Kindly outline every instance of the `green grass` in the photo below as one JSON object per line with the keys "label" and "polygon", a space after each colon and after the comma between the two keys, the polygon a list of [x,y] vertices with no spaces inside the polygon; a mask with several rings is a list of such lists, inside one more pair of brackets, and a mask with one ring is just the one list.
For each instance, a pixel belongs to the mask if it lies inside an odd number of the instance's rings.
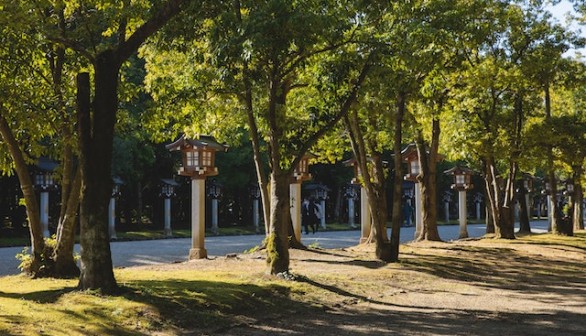
{"label": "green grass", "polygon": [[512,242],[521,243],[526,243],[544,245],[558,245],[586,250],[586,231],[582,230],[577,232],[574,232],[574,236],[570,237],[566,236],[551,234],[534,234],[520,237]]}
{"label": "green grass", "polygon": [[[263,280],[260,275],[235,277],[233,274],[195,271],[176,271],[116,270],[116,277],[123,290],[121,296],[103,296],[93,292],[81,292],[73,290],[77,284],[77,280],[31,279],[21,276],[10,276],[2,278],[0,285],[0,334],[25,335],[135,335],[150,334],[159,331],[202,329],[216,330],[220,326],[227,326],[240,323],[238,317],[253,312],[261,316],[286,311],[299,304],[288,300],[289,293],[298,285],[278,280]],[[285,307],[280,306],[280,302],[285,302]]]}
{"label": "green grass", "polygon": [[[266,275],[263,261],[251,265],[260,267],[235,267],[240,261],[235,259],[219,271],[210,259],[177,268],[172,267],[159,269],[141,268],[115,269],[115,277],[122,290],[118,296],[104,296],[92,291],[76,291],[77,280],[38,279],[33,280],[21,275],[0,277],[0,335],[70,335],[223,334],[233,326],[261,320],[275,320],[296,314],[310,316],[324,307],[331,307],[350,300],[369,300],[372,295],[387,295],[377,289],[395,282],[399,289],[413,283],[416,289],[424,285],[427,291],[439,291],[453,290],[455,280],[496,288],[533,290],[531,285],[553,292],[560,290],[560,283],[571,283],[583,275],[583,263],[576,260],[558,260],[555,264],[515,253],[512,247],[517,244],[536,244],[558,250],[566,247],[586,250],[586,231],[580,231],[573,237],[554,236],[549,234],[526,236],[519,239],[502,241],[503,246],[497,248],[481,245],[492,241],[468,242],[464,245],[440,244],[434,247],[403,246],[401,263],[387,265],[375,260],[365,259],[363,263],[357,263],[363,256],[340,262],[340,266],[356,265],[355,272],[340,271],[324,273],[316,264],[319,260],[314,256],[304,262],[313,269],[307,272],[298,262],[299,281],[286,281]],[[430,282],[430,278],[447,280],[440,283]],[[337,263],[327,259],[323,259],[329,266]],[[517,279],[532,279],[526,283]],[[358,267],[368,264],[375,267]]]}

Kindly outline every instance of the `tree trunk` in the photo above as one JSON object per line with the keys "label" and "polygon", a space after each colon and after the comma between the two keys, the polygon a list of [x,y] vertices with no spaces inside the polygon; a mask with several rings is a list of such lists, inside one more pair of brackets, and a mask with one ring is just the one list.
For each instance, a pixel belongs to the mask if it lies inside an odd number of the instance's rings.
{"label": "tree trunk", "polygon": [[[562,234],[563,230],[561,226],[561,221],[562,217],[561,210],[558,205],[557,198],[557,183],[555,175],[553,148],[554,147],[550,146],[547,150],[547,179],[550,184],[551,188],[549,193],[550,197],[550,208],[552,213],[547,215],[551,218],[551,229],[553,233]],[[550,122],[551,118],[551,101],[549,84],[547,81],[544,86],[544,91],[545,115],[546,123]]]}
{"label": "tree trunk", "polygon": [[[371,220],[371,231],[370,236],[367,242],[375,242],[376,245],[375,254],[377,258],[387,262],[391,260],[391,246],[388,240],[386,227],[387,213],[385,181],[383,164],[381,154],[375,151],[373,144],[367,144],[365,137],[360,127],[356,110],[352,110],[344,119],[349,135],[350,141],[354,155],[358,165],[362,183],[368,197],[368,204]],[[370,161],[372,170],[370,170],[367,161]],[[366,153],[371,153],[370,160]]]}
{"label": "tree trunk", "polygon": [[399,261],[400,234],[400,230],[402,222],[402,180],[403,182],[402,169],[401,147],[402,143],[402,124],[406,108],[406,95],[404,92],[400,92],[397,99],[397,105],[394,118],[394,137],[393,141],[394,167],[394,175],[392,223],[391,228],[390,247],[391,253],[390,258],[391,262],[395,262]]}
{"label": "tree trunk", "polygon": [[69,197],[63,201],[67,202],[60,207],[65,210],[63,215],[60,219],[57,231],[57,244],[53,256],[55,263],[55,275],[61,277],[73,277],[78,276],[80,272],[73,255],[74,251],[75,237],[75,227],[78,209],[80,201],[81,185],[81,166],[79,166],[73,180],[73,184],[70,185],[70,191],[67,193]]}
{"label": "tree trunk", "polygon": [[507,178],[506,187],[504,194],[502,198],[502,205],[499,205],[500,214],[499,215],[499,220],[497,223],[497,228],[495,238],[506,239],[515,239],[514,228],[514,178],[516,174],[516,169],[512,163],[510,170],[509,177]]}
{"label": "tree trunk", "polygon": [[[419,130],[417,133],[417,140],[416,142],[420,165],[420,173],[417,178],[421,186],[422,210],[422,215],[423,227],[417,240],[441,241],[437,226],[436,191],[436,169],[435,167],[437,154],[433,152],[432,147],[427,154],[427,147],[423,138],[423,133]],[[436,124],[434,120],[434,129]]]}
{"label": "tree trunk", "polygon": [[376,240],[376,245],[375,254],[378,259],[387,262],[391,262],[391,246],[387,234],[386,224],[388,215],[387,208],[387,203],[385,183],[384,168],[381,156],[377,154],[372,156],[373,164],[373,174],[374,179],[367,190],[370,189],[370,194],[368,195],[370,211],[372,220],[372,226],[373,234]]}
{"label": "tree trunk", "polygon": [[99,55],[94,65],[95,71],[95,94],[92,114],[90,100],[90,86],[88,73],[79,73],[78,78],[78,119],[80,139],[82,176],[80,219],[81,271],[79,283],[79,288],[84,290],[91,289],[98,289],[107,294],[114,293],[118,287],[113,272],[108,230],[108,206],[112,188],[111,183],[111,167],[114,125],[117,108],[118,64],[113,58],[112,53],[107,51]]}
{"label": "tree trunk", "polygon": [[530,234],[531,230],[529,218],[528,213],[528,206],[526,196],[526,192],[523,180],[519,180],[517,185],[519,192],[518,191],[519,214],[519,227],[520,225],[519,233]]}
{"label": "tree trunk", "polygon": [[278,171],[271,174],[270,185],[271,196],[270,223],[270,232],[267,238],[267,262],[270,268],[270,273],[274,275],[289,271],[289,230],[288,230],[290,218],[289,184],[291,178],[290,174],[282,171]]}
{"label": "tree trunk", "polygon": [[18,177],[25,202],[32,248],[31,254],[32,259],[29,271],[33,276],[38,276],[42,268],[43,253],[45,252],[45,244],[43,236],[43,229],[40,220],[40,210],[29,171],[22,152],[15,137],[11,130],[5,117],[0,112],[0,134],[7,147],[14,162],[16,173]]}

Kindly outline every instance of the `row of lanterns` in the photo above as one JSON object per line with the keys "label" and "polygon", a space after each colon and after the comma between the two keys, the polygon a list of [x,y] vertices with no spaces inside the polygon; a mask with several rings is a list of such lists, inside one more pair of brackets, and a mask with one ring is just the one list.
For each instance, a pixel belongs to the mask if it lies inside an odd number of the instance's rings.
{"label": "row of lanterns", "polygon": [[[205,234],[205,198],[206,194],[205,179],[219,174],[215,164],[215,156],[217,151],[227,151],[228,146],[219,143],[211,136],[202,135],[195,139],[187,139],[183,134],[178,140],[166,146],[168,150],[182,152],[182,165],[178,171],[179,175],[191,178],[191,202],[192,216],[191,220],[192,244],[189,254],[190,259],[207,258],[207,252],[204,244]],[[301,183],[311,179],[309,171],[309,160],[316,157],[309,153],[301,159],[294,172],[290,186],[291,200],[291,213],[296,239],[301,240]],[[472,189],[471,177],[474,172],[468,168],[456,166],[444,172],[454,177],[453,189],[459,191],[460,215],[460,239],[468,236],[466,229],[466,191]],[[408,171],[405,180],[416,182],[415,195],[415,208],[421,210],[421,192],[417,177],[420,173],[418,153],[414,144],[410,144],[401,153],[402,161],[407,163]],[[51,175],[52,169],[44,169],[36,176],[35,183],[41,191],[41,219],[48,237],[48,211],[43,211],[44,207],[48,208],[48,191],[55,185]],[[358,198],[357,187],[359,176],[358,166],[355,159],[345,161],[346,166],[353,166],[355,175],[350,185],[343,191],[348,201],[349,224],[354,227],[354,201]],[[161,195],[165,200],[165,212],[164,230],[167,235],[171,235],[170,211],[170,200],[174,195],[178,183],[171,179],[162,179]],[[365,241],[370,234],[370,216],[365,189],[361,188],[360,193],[361,205],[361,242]],[[213,181],[208,185],[207,194],[212,200],[212,231],[217,232],[218,227],[217,216],[217,201],[221,194],[221,185]],[[122,180],[114,179],[114,188],[110,204],[110,236],[115,238],[113,219],[116,199]],[[258,228],[258,222],[260,191],[257,185],[249,189],[253,202],[254,224]],[[313,185],[312,190],[317,199],[321,202],[322,210],[325,210],[325,202],[329,189],[323,185]],[[421,211],[416,211],[416,236],[422,228]],[[528,178],[524,187],[528,190],[532,187]],[[566,189],[571,193],[574,185],[568,184]],[[325,216],[322,216],[322,227],[325,226]],[[43,212],[47,214],[44,222]]]}

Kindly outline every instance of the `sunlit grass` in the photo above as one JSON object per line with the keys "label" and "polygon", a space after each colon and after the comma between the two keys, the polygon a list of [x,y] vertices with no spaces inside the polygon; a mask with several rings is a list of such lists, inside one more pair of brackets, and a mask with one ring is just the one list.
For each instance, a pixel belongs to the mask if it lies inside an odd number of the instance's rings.
{"label": "sunlit grass", "polygon": [[518,238],[519,243],[526,243],[546,245],[561,245],[565,246],[578,248],[586,250],[586,230],[581,230],[574,232],[574,236],[567,236],[551,234],[540,234],[523,236]]}
{"label": "sunlit grass", "polygon": [[259,313],[277,312],[289,309],[291,305],[279,308],[279,302],[288,296],[290,289],[286,282],[272,279],[263,279],[257,275],[235,276],[229,273],[190,271],[162,271],[123,269],[116,271],[116,277],[121,287],[121,296],[103,296],[93,292],[75,292],[77,280],[64,280],[44,279],[32,280],[22,276],[3,277],[0,286],[0,334],[31,335],[37,334],[52,335],[72,335],[105,334],[111,335],[146,334],[161,330],[173,330],[177,328],[211,328],[238,323],[235,317],[252,312]]}

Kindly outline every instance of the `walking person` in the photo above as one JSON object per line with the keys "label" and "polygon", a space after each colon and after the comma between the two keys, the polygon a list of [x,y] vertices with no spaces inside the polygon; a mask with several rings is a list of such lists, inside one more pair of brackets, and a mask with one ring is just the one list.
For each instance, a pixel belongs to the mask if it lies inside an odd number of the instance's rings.
{"label": "walking person", "polygon": [[318,231],[319,223],[321,217],[320,208],[316,202],[315,199],[312,198],[309,203],[309,204],[308,208],[310,221],[309,221],[312,231],[313,234]]}
{"label": "walking person", "polygon": [[304,198],[302,204],[301,209],[302,221],[302,225],[306,234],[309,234],[309,227],[311,224],[310,207],[310,203],[308,199]]}

